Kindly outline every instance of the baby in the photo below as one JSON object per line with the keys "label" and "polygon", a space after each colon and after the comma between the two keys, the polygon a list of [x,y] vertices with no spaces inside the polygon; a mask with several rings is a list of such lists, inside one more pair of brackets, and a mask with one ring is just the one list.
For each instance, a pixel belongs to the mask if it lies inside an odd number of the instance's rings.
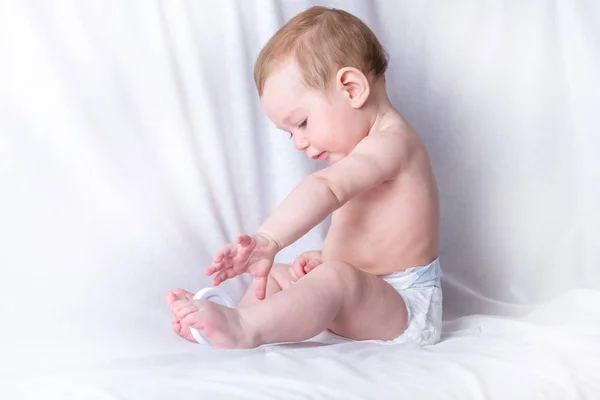
{"label": "baby", "polygon": [[[438,257],[439,237],[439,203],[436,183],[425,145],[391,103],[386,93],[385,78],[387,54],[374,34],[361,20],[343,10],[313,7],[294,17],[273,36],[258,56],[255,67],[255,81],[263,109],[276,126],[292,135],[295,147],[311,158],[330,163],[327,167],[309,176],[297,186],[254,234],[242,235],[219,251],[205,274],[214,275],[213,286],[244,273],[253,275],[253,285],[237,307],[228,308],[209,301],[192,299],[193,294],[179,288],[167,294],[167,301],[174,315],[174,331],[193,342],[189,327],[196,328],[215,348],[252,348],[263,344],[303,341],[327,330],[348,339],[392,343],[411,341],[421,345],[435,344],[440,338],[442,308],[441,271]],[[331,226],[321,251],[311,251],[300,255],[291,265],[273,265],[276,254],[299,239],[332,213]]]}

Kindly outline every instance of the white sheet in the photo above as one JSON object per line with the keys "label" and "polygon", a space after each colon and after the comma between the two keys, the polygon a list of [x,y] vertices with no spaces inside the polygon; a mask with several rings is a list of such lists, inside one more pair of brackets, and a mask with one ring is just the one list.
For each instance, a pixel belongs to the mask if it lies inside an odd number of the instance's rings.
{"label": "white sheet", "polygon": [[[252,80],[252,63],[261,46],[282,22],[312,3],[308,1],[175,1],[138,4],[116,2],[4,2],[0,6],[0,315],[5,323],[0,336],[0,372],[24,392],[69,390],[73,395],[96,391],[99,397],[153,398],[174,385],[188,395],[233,390],[226,371],[247,376],[238,397],[260,396],[259,376],[281,377],[276,383],[331,378],[313,390],[324,390],[342,379],[348,394],[361,397],[360,387],[371,382],[419,397],[416,386],[435,370],[437,384],[423,389],[442,397],[459,392],[476,399],[514,388],[522,394],[557,387],[592,398],[600,396],[589,374],[598,366],[598,290],[600,286],[600,248],[596,232],[600,222],[600,136],[597,132],[600,97],[600,6],[594,2],[464,2],[324,1],[356,13],[374,28],[392,55],[388,77],[393,101],[426,140],[436,171],[442,199],[442,243],[446,320],[472,314],[519,316],[533,311],[547,316],[540,320],[528,315],[525,322],[487,317],[466,317],[448,325],[447,341],[424,351],[345,344],[306,350],[301,347],[234,353],[215,353],[189,345],[173,336],[162,294],[177,285],[193,291],[209,284],[201,272],[216,248],[239,232],[251,231],[302,177],[320,166],[304,159],[260,112]],[[319,247],[326,224],[280,256],[286,262],[301,250]],[[242,279],[225,286],[238,297],[246,284]],[[211,368],[210,381],[196,375]]]}
{"label": "white sheet", "polygon": [[6,398],[81,399],[265,399],[443,399],[597,399],[600,392],[598,372],[600,353],[600,309],[590,306],[589,301],[600,302],[600,295],[595,291],[578,290],[559,298],[523,319],[511,321],[495,317],[473,316],[460,318],[446,325],[446,333],[440,344],[423,349],[408,345],[388,346],[355,342],[332,345],[325,335],[303,345],[267,346],[255,350],[235,351],[221,351],[194,345],[185,353],[123,360],[52,371],[33,371],[7,383]]}

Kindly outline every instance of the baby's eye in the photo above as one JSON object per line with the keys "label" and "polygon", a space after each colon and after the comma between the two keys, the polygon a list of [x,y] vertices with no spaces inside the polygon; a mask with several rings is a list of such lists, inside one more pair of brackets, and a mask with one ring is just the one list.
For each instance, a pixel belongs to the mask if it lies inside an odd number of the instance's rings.
{"label": "baby's eye", "polygon": [[307,119],[306,119],[297,127],[300,129],[305,128],[307,125]]}
{"label": "baby's eye", "polygon": [[293,134],[291,132],[287,132],[289,133],[289,139],[292,139],[293,138]]}

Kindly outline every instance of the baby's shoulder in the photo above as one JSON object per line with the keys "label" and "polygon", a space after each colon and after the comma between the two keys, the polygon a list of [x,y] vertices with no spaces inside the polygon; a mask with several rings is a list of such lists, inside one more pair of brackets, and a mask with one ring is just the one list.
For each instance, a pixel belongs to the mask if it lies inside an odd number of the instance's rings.
{"label": "baby's shoulder", "polygon": [[394,112],[385,116],[379,124],[373,127],[372,135],[383,135],[392,137],[401,142],[413,142],[417,136],[415,131],[405,119],[398,113]]}
{"label": "baby's shoulder", "polygon": [[398,114],[388,116],[374,127],[365,140],[371,141],[374,145],[387,149],[382,153],[395,157],[409,157],[413,152],[417,150],[421,142],[419,137],[407,121]]}

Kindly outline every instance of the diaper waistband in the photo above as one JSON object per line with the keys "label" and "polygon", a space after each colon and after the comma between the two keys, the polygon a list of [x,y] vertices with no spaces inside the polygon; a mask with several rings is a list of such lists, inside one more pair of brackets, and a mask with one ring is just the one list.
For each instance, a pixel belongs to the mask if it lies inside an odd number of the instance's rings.
{"label": "diaper waistband", "polygon": [[417,267],[413,267],[401,272],[397,272],[387,275],[381,276],[381,278],[397,289],[405,289],[411,287],[415,287],[436,286],[441,287],[441,277],[443,275],[438,257],[432,262],[429,265]]}

